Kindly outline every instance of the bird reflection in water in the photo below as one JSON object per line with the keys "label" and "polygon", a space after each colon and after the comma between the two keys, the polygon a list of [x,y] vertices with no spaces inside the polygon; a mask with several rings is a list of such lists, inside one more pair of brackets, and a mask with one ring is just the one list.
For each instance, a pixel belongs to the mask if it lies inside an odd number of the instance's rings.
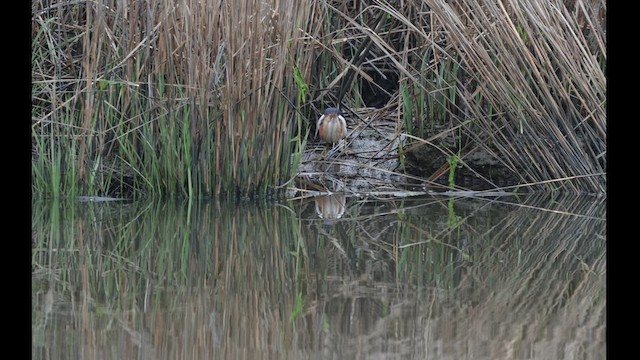
{"label": "bird reflection in water", "polygon": [[329,195],[320,196],[314,199],[315,203],[315,209],[318,216],[322,219],[330,221],[332,220],[336,220],[342,217],[345,211],[346,205],[346,198],[344,193],[334,193]]}

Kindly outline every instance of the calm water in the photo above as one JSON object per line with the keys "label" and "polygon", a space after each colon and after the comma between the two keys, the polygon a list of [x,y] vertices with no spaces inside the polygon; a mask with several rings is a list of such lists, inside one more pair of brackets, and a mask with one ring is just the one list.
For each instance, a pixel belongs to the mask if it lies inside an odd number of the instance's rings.
{"label": "calm water", "polygon": [[241,205],[214,203],[113,203],[33,202],[32,342],[34,359],[403,359],[605,359],[605,308],[606,248],[605,199],[590,197],[553,198],[537,196],[482,199],[430,197],[400,201],[376,201],[360,198],[338,196],[275,204]]}

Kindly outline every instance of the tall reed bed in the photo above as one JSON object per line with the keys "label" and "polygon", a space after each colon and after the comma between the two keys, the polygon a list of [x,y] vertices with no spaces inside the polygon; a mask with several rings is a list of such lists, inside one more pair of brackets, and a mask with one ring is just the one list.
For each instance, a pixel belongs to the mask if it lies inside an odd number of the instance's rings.
{"label": "tall reed bed", "polygon": [[[361,108],[365,85],[382,95],[384,107],[395,109],[398,123],[420,147],[445,134],[456,136],[457,146],[446,154],[457,153],[463,164],[476,149],[486,150],[525,183],[571,191],[604,192],[606,161],[606,76],[606,6],[603,0],[531,2],[516,0],[500,3],[483,0],[468,0],[452,3],[441,0],[390,2],[380,0],[311,2],[250,0],[227,2],[217,0],[170,2],[134,1],[65,2],[37,0],[32,4],[33,192],[53,196],[94,195],[199,197],[222,194],[267,194],[293,177],[313,120],[325,105]],[[385,79],[386,86],[375,83],[374,77]]]}
{"label": "tall reed bed", "polygon": [[300,45],[300,28],[309,8],[296,1],[268,2],[253,0],[231,2],[217,1],[143,1],[127,2],[107,0],[98,2],[59,2],[37,1],[33,3],[33,123],[34,191],[50,195],[99,194],[136,196],[161,195],[192,197],[229,193],[247,194],[260,193],[289,179],[296,169],[290,155],[301,147],[300,127],[296,123],[297,89],[292,75]]}

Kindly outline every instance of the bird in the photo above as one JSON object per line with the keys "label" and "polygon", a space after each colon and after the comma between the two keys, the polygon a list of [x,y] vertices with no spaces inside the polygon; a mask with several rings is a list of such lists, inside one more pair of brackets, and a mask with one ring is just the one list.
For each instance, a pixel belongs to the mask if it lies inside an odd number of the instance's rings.
{"label": "bird", "polygon": [[319,135],[321,140],[333,144],[343,139],[347,136],[347,126],[346,121],[341,110],[334,107],[328,107],[320,117],[317,122],[316,131],[316,135]]}

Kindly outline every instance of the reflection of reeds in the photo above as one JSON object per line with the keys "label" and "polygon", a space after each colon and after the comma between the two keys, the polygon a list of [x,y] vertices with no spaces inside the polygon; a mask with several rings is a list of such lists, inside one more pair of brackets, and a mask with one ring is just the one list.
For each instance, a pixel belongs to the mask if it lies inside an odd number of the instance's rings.
{"label": "reflection of reeds", "polygon": [[[309,309],[309,322],[325,317],[334,327],[328,335],[333,349],[343,356],[357,346],[362,351],[381,351],[379,344],[393,353],[419,354],[423,357],[457,357],[462,349],[474,358],[528,358],[557,358],[557,353],[574,352],[578,358],[597,359],[604,355],[605,278],[606,258],[604,198],[571,197],[551,199],[545,196],[533,196],[527,199],[454,199],[453,209],[458,220],[455,227],[450,222],[450,199],[377,203],[370,208],[366,203],[351,202],[346,212],[358,221],[337,223],[330,233],[325,229],[312,246],[321,248],[311,252],[328,256],[313,265],[327,288],[317,295],[330,298]],[[358,337],[344,336],[356,332]],[[547,331],[558,335],[547,336]]]}
{"label": "reflection of reeds", "polygon": [[144,355],[153,352],[166,358],[217,358],[223,352],[233,354],[248,349],[266,349],[273,346],[273,352],[286,345],[292,330],[289,321],[295,290],[293,260],[289,250],[295,247],[295,222],[284,208],[270,206],[247,208],[228,205],[223,212],[215,203],[169,203],[142,204],[88,203],[79,206],[75,203],[34,204],[33,223],[33,292],[34,334],[47,334],[34,343],[34,358],[83,358],[91,357],[92,351],[107,352],[106,358],[124,358],[119,349]]}
{"label": "reflection of reeds", "polygon": [[[535,358],[557,358],[557,352],[572,351],[584,359],[601,358],[604,351],[605,266],[604,200],[595,198],[561,198],[533,197],[526,199],[453,199],[428,199],[376,202],[354,198],[346,200],[345,216],[327,225],[317,215],[312,201],[299,214],[283,206],[250,207],[211,203],[56,203],[33,203],[33,314],[34,354],[58,358],[85,358],[92,351],[124,351],[167,358],[210,357],[211,353],[229,355],[270,352],[276,358],[303,358],[315,353],[335,354],[335,358],[353,358],[353,352],[373,354],[386,353],[458,358],[461,351],[473,358],[526,358],[526,353]],[[291,321],[298,293],[303,305],[300,316]],[[454,227],[449,220],[452,216],[459,218]]]}

